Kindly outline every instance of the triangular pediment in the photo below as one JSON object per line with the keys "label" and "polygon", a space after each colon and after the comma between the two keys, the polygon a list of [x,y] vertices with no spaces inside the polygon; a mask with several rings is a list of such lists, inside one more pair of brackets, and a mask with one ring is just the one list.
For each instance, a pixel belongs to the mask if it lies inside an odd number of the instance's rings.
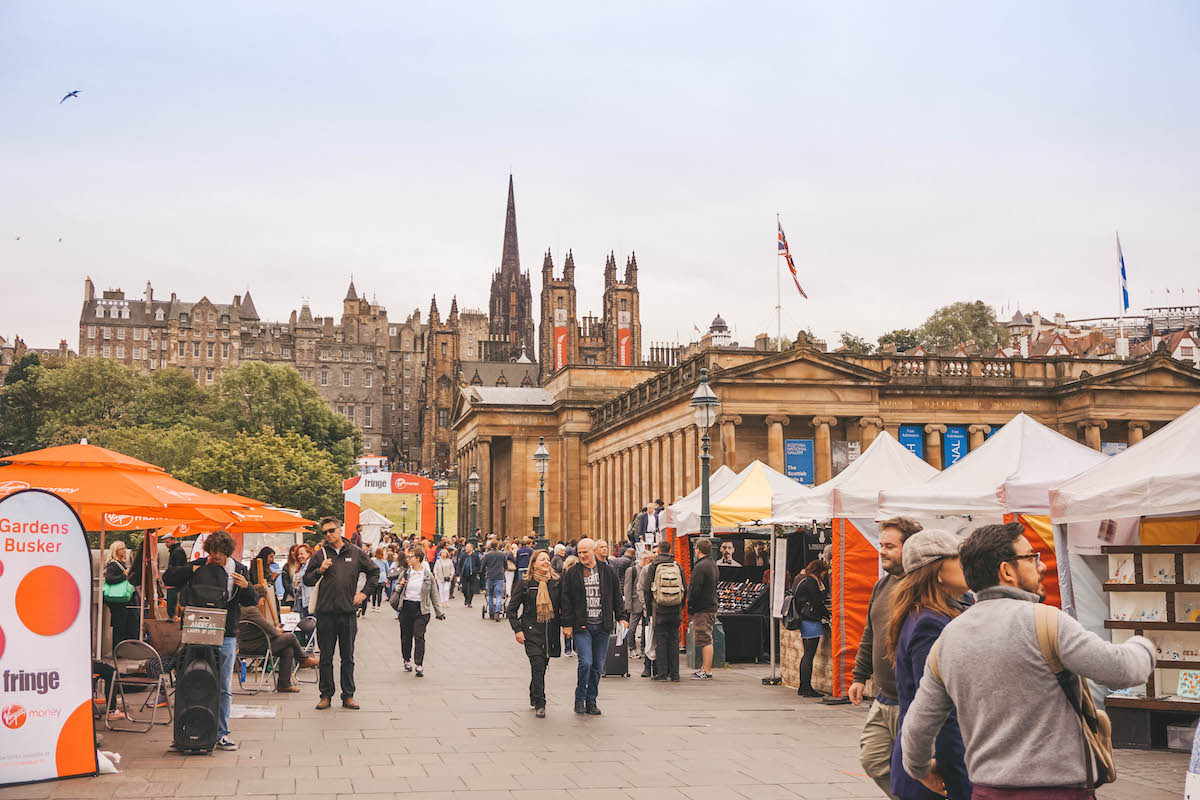
{"label": "triangular pediment", "polygon": [[733,377],[757,380],[816,383],[825,382],[847,382],[886,383],[890,380],[887,375],[830,354],[807,349],[796,349],[783,352],[772,358],[755,361],[718,373],[722,378]]}
{"label": "triangular pediment", "polygon": [[1185,388],[1194,389],[1200,386],[1200,371],[1186,363],[1175,360],[1167,356],[1154,356],[1133,363],[1115,371],[1082,379],[1079,383],[1092,388],[1107,386],[1128,386],[1150,388]]}

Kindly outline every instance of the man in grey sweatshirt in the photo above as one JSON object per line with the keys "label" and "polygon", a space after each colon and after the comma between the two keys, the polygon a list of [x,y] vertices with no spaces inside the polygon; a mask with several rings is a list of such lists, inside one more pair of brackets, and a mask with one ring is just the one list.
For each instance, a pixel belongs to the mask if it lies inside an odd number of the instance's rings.
{"label": "man in grey sweatshirt", "polygon": [[[930,765],[936,738],[951,709],[955,707],[965,746],[966,766],[977,797],[1019,797],[1033,789],[1043,798],[1089,798],[1081,723],[1043,657],[1035,632],[1034,609],[1046,596],[1041,581],[1046,569],[1016,523],[980,527],[964,542],[960,554],[966,581],[977,597],[976,604],[947,625],[936,644],[942,684],[931,677],[928,662],[912,705],[908,708],[900,734],[904,770],[938,792],[942,782]],[[1058,655],[1067,670],[1108,687],[1130,687],[1144,682],[1154,668],[1155,646],[1145,637],[1135,636],[1119,645],[1103,641],[1068,615],[1058,612]]]}

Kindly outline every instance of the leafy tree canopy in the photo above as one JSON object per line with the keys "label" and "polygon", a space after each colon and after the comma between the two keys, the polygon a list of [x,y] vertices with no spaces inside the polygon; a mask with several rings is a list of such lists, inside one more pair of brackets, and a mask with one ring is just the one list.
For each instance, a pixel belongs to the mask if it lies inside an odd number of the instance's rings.
{"label": "leafy tree canopy", "polygon": [[998,323],[993,308],[977,299],[973,302],[962,301],[937,309],[925,322],[919,330],[920,343],[928,347],[952,347],[972,341],[985,350],[997,348],[1003,340],[1003,330]]}
{"label": "leafy tree canopy", "polygon": [[888,344],[894,345],[897,352],[903,352],[913,348],[920,344],[920,338],[917,330],[909,329],[897,329],[881,335],[877,340],[877,344],[880,351]]}
{"label": "leafy tree canopy", "polygon": [[871,346],[866,340],[847,331],[839,331],[839,346],[853,354],[866,355],[871,352]]}

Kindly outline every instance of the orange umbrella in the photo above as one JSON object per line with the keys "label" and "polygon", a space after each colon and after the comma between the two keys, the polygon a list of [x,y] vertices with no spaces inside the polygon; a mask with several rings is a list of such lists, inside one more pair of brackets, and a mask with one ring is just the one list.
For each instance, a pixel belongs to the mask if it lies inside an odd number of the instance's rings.
{"label": "orange umbrella", "polygon": [[44,449],[6,457],[0,460],[14,464],[71,467],[99,467],[146,470],[150,471],[165,472],[161,467],[125,455],[118,452],[91,445],[84,439],[81,443]]}
{"label": "orange umbrella", "polygon": [[[293,531],[314,525],[314,521],[306,519],[295,513],[263,505],[255,508],[247,508],[240,511],[229,511],[230,515],[237,519],[233,522],[225,522],[213,515],[203,520],[179,524],[174,535],[179,538],[216,530],[225,530],[231,533],[265,533]],[[222,497],[231,497],[228,493]]]}

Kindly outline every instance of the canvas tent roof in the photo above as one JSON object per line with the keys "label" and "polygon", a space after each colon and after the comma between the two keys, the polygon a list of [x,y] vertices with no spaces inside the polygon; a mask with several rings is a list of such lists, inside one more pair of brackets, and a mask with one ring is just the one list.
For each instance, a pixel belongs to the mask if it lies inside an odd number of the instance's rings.
{"label": "canvas tent roof", "polygon": [[1200,406],[1196,406],[1166,426],[1125,451],[1060,484],[1050,492],[1052,522],[1056,523],[1089,521],[1194,512],[1200,509]]}
{"label": "canvas tent roof", "polygon": [[781,502],[784,498],[799,497],[811,492],[809,488],[777,471],[760,461],[756,460],[739,472],[735,480],[726,485],[712,497],[712,515],[714,528],[732,528],[749,521],[764,520],[771,517],[773,503],[778,497]]}
{"label": "canvas tent roof", "polygon": [[924,483],[909,488],[885,489],[880,492],[880,517],[902,514],[921,515],[1002,514],[1006,513],[1049,514],[1049,487],[1106,461],[1108,457],[1058,433],[1021,413],[960,461]]}
{"label": "canvas tent roof", "polygon": [[[665,509],[660,522],[660,526],[673,528],[682,534],[698,530],[701,507],[701,488],[699,486],[683,498]],[[737,473],[723,465],[710,474],[710,504],[713,495],[731,481],[737,479]]]}
{"label": "canvas tent roof", "polygon": [[376,525],[380,527],[389,529],[395,527],[394,523],[386,517],[373,509],[365,509],[360,513],[359,522],[365,526],[370,525]]}
{"label": "canvas tent roof", "polygon": [[882,488],[897,489],[914,487],[929,480],[939,473],[936,469],[913,454],[888,433],[883,430],[865,451],[838,475],[802,495],[777,498],[773,506],[772,521],[779,523],[793,523],[809,519],[824,521],[834,516],[873,519],[879,506],[879,493]]}

